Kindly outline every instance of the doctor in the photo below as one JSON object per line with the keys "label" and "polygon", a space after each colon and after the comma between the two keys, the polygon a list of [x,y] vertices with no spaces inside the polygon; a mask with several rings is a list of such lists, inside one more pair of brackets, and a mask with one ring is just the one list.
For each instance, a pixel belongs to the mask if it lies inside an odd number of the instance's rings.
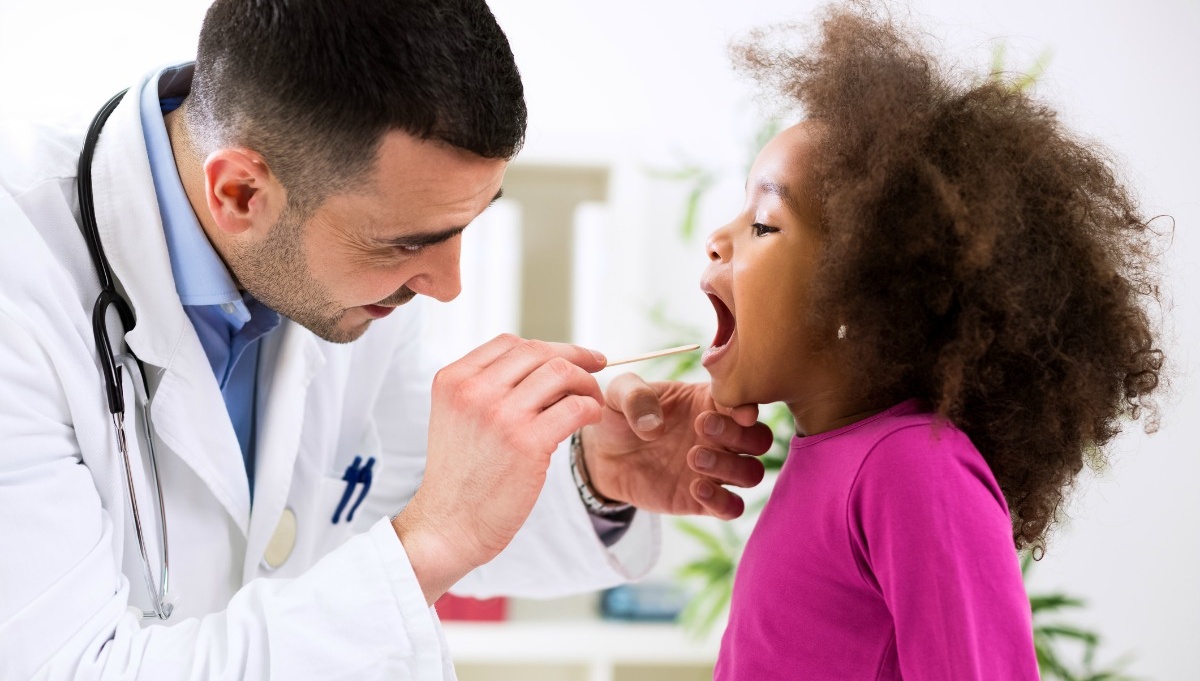
{"label": "doctor", "polygon": [[436,341],[421,332],[421,299],[452,300],[459,292],[459,249],[465,228],[501,194],[505,167],[523,140],[526,118],[521,83],[506,39],[482,0],[216,0],[203,23],[196,62],[152,73],[88,124],[0,131],[0,678],[291,679],[445,679],[455,674],[432,604],[445,592],[550,596],[611,585],[644,573],[656,553],[656,523],[637,510],[736,517],[742,501],[722,485],[756,485],[770,436],[751,406],[715,412],[705,385],[653,384],[623,375],[603,395],[592,375],[606,359],[582,347],[500,336],[435,374],[424,353]]}

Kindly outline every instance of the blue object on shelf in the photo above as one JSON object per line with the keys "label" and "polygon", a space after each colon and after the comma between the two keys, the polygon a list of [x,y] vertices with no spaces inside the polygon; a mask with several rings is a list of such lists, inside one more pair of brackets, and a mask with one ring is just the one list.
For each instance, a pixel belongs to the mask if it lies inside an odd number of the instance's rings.
{"label": "blue object on shelf", "polygon": [[675,621],[688,601],[688,593],[680,586],[670,582],[644,582],[646,583],[627,584],[602,591],[600,604],[602,617],[609,619],[641,621]]}

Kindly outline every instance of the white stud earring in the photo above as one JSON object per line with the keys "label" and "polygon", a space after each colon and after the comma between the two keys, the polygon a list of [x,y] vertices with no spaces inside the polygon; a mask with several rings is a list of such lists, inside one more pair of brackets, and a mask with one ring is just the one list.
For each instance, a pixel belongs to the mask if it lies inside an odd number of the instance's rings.
{"label": "white stud earring", "polygon": [[847,328],[845,324],[843,324],[838,327],[837,332],[837,338],[840,340],[846,338]]}

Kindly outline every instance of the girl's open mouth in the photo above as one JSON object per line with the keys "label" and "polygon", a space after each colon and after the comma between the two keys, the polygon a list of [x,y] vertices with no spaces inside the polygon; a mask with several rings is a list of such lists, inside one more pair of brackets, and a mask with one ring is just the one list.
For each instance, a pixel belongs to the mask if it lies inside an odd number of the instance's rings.
{"label": "girl's open mouth", "polygon": [[718,360],[731,343],[736,332],[735,317],[728,307],[718,296],[709,293],[708,297],[713,305],[717,316],[717,329],[710,348],[706,350],[702,358],[702,364],[707,367]]}

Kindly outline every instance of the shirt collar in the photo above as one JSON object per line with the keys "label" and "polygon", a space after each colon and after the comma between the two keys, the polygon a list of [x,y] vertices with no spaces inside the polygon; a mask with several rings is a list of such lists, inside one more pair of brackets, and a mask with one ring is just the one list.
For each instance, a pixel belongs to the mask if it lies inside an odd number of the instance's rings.
{"label": "shirt collar", "polygon": [[220,305],[223,312],[241,325],[250,319],[250,314],[230,273],[208,240],[191,206],[179,176],[163,116],[162,100],[186,96],[190,90],[194,64],[188,63],[164,68],[147,81],[140,94],[141,118],[152,176],[163,224],[175,286],[183,306]]}

